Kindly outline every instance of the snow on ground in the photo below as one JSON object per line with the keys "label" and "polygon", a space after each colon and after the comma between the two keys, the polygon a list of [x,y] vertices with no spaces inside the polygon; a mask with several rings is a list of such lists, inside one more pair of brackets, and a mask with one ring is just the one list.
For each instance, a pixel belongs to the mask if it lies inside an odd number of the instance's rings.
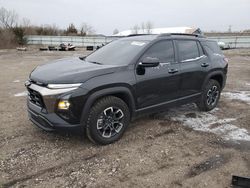
{"label": "snow on ground", "polygon": [[21,81],[19,80],[14,80],[13,83],[19,83]]}
{"label": "snow on ground", "polygon": [[27,96],[27,91],[25,91],[21,92],[13,95],[16,97]]}
{"label": "snow on ground", "polygon": [[235,92],[222,92],[221,95],[227,98],[231,99],[240,100],[248,103],[249,105],[250,103],[250,91],[239,91]]}
{"label": "snow on ground", "polygon": [[216,114],[219,109],[217,108],[209,112],[199,112],[194,104],[189,104],[191,105],[185,105],[178,108],[171,109],[169,112],[166,116],[172,120],[182,122],[183,125],[191,128],[197,131],[210,132],[219,135],[226,140],[245,141],[250,141],[250,134],[246,129],[237,127],[237,119],[235,118],[226,118],[222,119],[217,116]]}

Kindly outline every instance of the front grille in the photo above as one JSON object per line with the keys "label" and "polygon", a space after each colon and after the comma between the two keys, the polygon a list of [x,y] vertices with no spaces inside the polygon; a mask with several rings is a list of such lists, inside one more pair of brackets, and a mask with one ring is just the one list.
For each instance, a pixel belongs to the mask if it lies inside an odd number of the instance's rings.
{"label": "front grille", "polygon": [[42,97],[39,92],[36,91],[30,88],[28,88],[28,96],[30,101],[38,106],[43,107],[44,107],[44,103],[43,102]]}

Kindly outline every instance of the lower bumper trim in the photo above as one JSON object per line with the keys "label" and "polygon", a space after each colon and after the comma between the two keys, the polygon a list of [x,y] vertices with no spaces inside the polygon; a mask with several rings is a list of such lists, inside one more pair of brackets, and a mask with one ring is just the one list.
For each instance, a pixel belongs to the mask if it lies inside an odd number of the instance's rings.
{"label": "lower bumper trim", "polygon": [[[50,121],[50,120],[43,116],[38,113],[35,112],[30,109],[28,109],[28,114],[30,121],[34,123],[36,126],[44,130],[49,132],[57,130],[78,130],[83,128],[84,127],[80,124],[70,124],[59,122]],[[60,117],[55,118],[53,115],[55,121],[56,119]]]}
{"label": "lower bumper trim", "polygon": [[40,128],[46,131],[52,131],[54,130],[53,126],[49,121],[33,112],[30,110],[28,110],[29,114],[29,119],[36,125]]}

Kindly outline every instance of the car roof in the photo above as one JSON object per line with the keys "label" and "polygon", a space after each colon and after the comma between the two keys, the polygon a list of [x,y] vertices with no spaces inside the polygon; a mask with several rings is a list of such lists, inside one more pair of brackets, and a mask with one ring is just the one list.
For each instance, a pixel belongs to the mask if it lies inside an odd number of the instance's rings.
{"label": "car roof", "polygon": [[121,39],[122,40],[126,40],[131,41],[135,40],[136,42],[136,40],[143,41],[151,41],[157,38],[157,35],[153,35],[152,33],[152,35],[148,34],[146,35],[133,35],[127,36]]}
{"label": "car roof", "polygon": [[204,37],[206,36],[198,35],[184,34],[180,33],[182,34],[142,34],[126,36],[127,37],[122,38],[122,40],[126,40],[130,41],[134,40],[145,41],[152,41],[156,39],[160,40],[163,39],[194,39],[202,41],[214,41]]}

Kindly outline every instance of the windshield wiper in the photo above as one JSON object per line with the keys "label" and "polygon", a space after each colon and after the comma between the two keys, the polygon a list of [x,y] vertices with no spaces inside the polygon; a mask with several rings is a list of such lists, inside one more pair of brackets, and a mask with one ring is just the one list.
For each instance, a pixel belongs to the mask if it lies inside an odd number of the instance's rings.
{"label": "windshield wiper", "polygon": [[86,56],[80,56],[79,59],[81,60],[85,60]]}
{"label": "windshield wiper", "polygon": [[102,63],[91,61],[87,61],[94,64],[102,65]]}

